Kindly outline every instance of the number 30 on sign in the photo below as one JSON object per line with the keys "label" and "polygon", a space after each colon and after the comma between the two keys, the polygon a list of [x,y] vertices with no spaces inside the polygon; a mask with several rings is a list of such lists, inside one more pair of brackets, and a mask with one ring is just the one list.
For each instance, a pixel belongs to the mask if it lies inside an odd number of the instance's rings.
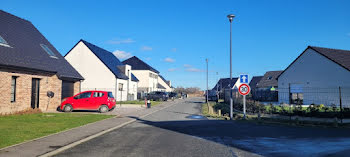
{"label": "number 30 on sign", "polygon": [[247,84],[241,84],[239,87],[239,93],[242,95],[248,95],[250,92],[250,86]]}

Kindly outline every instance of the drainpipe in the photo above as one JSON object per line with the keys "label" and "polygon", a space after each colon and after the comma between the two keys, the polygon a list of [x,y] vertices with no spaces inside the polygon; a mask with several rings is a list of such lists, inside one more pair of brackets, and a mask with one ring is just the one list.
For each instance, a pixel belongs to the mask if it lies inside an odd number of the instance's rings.
{"label": "drainpipe", "polygon": [[117,80],[119,79],[116,78],[115,91],[115,98],[117,102],[117,92],[118,88],[117,87],[118,83]]}

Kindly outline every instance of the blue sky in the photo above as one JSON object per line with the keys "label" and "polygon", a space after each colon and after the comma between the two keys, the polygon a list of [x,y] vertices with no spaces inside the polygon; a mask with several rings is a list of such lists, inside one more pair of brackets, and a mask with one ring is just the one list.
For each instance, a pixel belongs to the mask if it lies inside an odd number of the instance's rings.
{"label": "blue sky", "polygon": [[233,24],[233,76],[245,73],[251,76],[262,75],[267,71],[283,70],[309,45],[350,50],[350,1],[342,0],[276,0],[254,1],[242,0],[238,1],[232,0],[209,1],[197,0],[169,0],[161,1],[157,0],[141,1],[126,0],[114,1],[79,1],[57,0],[44,1],[36,0],[31,1],[1,0],[0,9],[31,21],[59,51],[64,56],[80,39],[84,39],[112,52],[117,52],[120,56],[125,57],[136,55],[161,72],[164,77],[173,81],[174,86],[196,86],[206,88],[205,58],[209,58],[209,88],[213,87],[219,77],[229,77],[229,23],[226,15],[232,13],[236,15]]}

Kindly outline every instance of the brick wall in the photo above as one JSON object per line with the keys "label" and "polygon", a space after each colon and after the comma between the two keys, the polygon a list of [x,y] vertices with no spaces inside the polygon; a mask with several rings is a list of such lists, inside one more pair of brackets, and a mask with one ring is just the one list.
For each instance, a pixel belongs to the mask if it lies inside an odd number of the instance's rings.
{"label": "brick wall", "polygon": [[[55,111],[58,106],[60,105],[61,101],[61,95],[62,81],[55,75],[46,75],[30,73],[25,72],[11,71],[0,69],[0,91],[1,95],[0,100],[0,114],[9,114],[31,108],[31,98],[32,78],[36,78],[40,79],[39,100],[39,108],[43,111]],[[16,85],[16,101],[11,103],[11,82],[12,76],[17,76]],[[80,82],[76,82],[74,85],[74,94],[78,93],[80,89]],[[55,93],[54,98],[47,98],[47,91],[51,91]]]}

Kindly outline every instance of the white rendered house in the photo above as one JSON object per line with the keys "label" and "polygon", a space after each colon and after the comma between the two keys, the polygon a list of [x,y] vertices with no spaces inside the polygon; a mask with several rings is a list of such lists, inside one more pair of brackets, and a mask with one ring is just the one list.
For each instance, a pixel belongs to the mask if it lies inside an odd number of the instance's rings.
{"label": "white rendered house", "polygon": [[350,51],[346,50],[333,49],[310,46],[307,49],[291,63],[278,77],[278,91],[279,103],[295,104],[299,103],[303,105],[317,104],[315,105],[323,104],[327,106],[335,105],[339,106],[341,101],[343,107],[350,108]]}
{"label": "white rendered house", "polygon": [[127,64],[132,66],[132,71],[139,81],[138,84],[138,88],[137,90],[139,94],[140,92],[141,97],[146,93],[148,93],[154,91],[158,91],[165,90],[162,88],[158,88],[161,87],[159,83],[159,71],[158,71],[152,67],[135,56],[134,56],[130,58],[122,62],[122,63]]}
{"label": "white rendered house", "polygon": [[117,57],[110,52],[86,41],[81,40],[65,55],[65,59],[86,79],[81,83],[81,91],[92,90],[101,90],[108,91],[112,92],[115,97],[117,101],[135,100],[137,99],[137,95],[138,79],[133,75],[131,66],[121,63]]}

